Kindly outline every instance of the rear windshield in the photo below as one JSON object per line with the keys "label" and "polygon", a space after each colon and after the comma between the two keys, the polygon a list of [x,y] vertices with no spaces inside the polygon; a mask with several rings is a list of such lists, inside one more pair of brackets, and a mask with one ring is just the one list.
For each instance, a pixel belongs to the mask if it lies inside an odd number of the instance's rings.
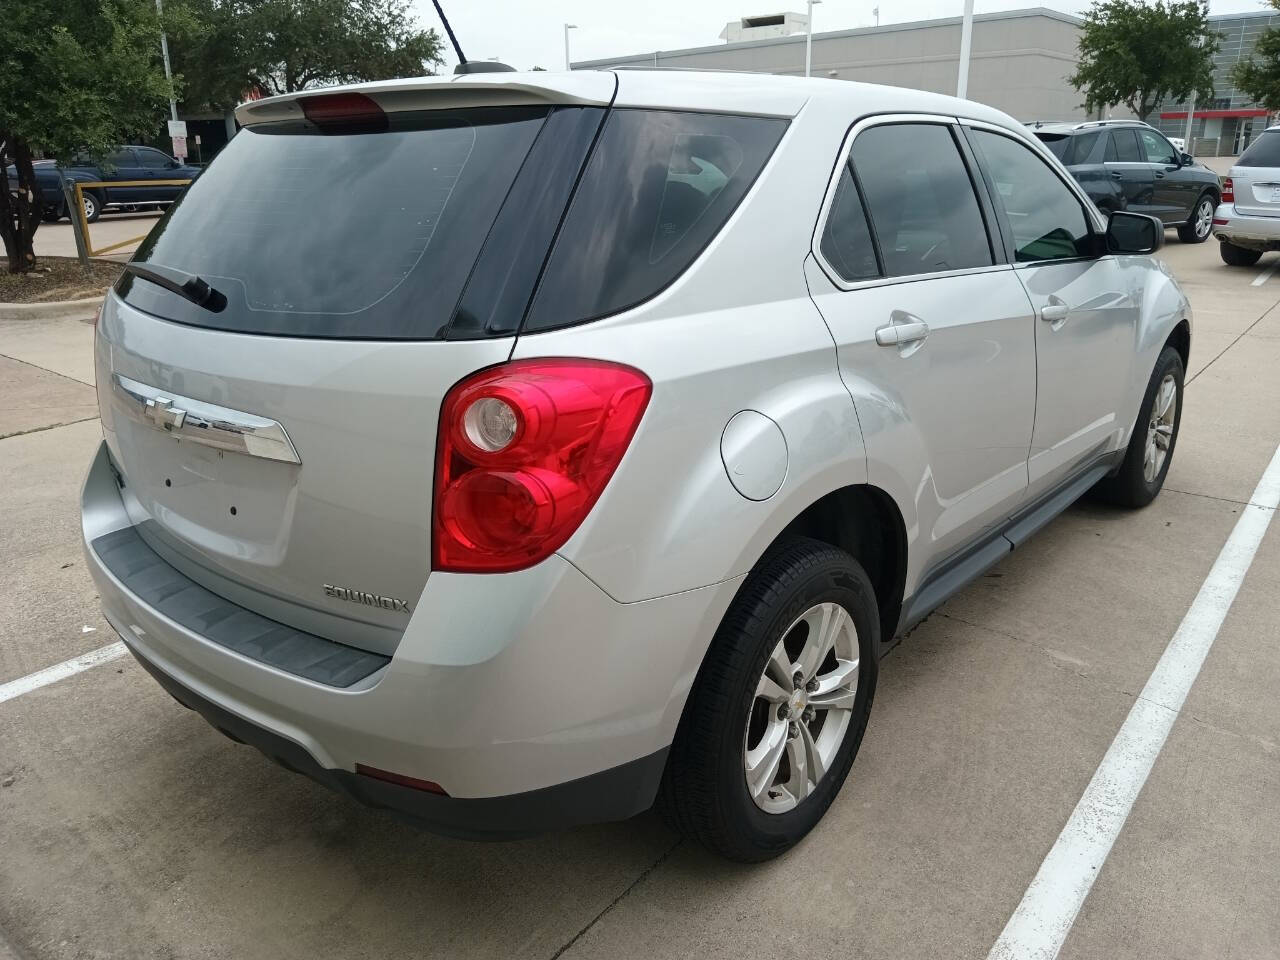
{"label": "rear windshield", "polygon": [[471,268],[504,199],[549,111],[544,107],[391,113],[384,132],[320,129],[302,120],[244,128],[154,228],[134,258],[199,275],[226,296],[228,304],[220,313],[207,311],[149,282],[127,276],[116,289],[137,308],[181,322],[244,332],[313,337],[413,339],[437,337],[448,323]]}
{"label": "rear windshield", "polygon": [[528,331],[545,330],[600,317],[629,308],[661,291],[685,270],[718,232],[750,188],[787,127],[785,120],[679,112],[615,109],[606,122],[566,218],[525,325]]}
{"label": "rear windshield", "polygon": [[1280,131],[1265,131],[1250,144],[1236,162],[1236,166],[1257,167],[1280,167]]}

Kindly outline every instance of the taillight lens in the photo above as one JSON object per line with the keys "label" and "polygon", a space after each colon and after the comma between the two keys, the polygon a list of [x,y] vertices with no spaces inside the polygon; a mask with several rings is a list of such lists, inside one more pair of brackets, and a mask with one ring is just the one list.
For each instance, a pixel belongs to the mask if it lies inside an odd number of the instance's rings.
{"label": "taillight lens", "polygon": [[1222,202],[1234,202],[1234,188],[1233,179],[1229,177],[1223,180],[1222,191]]}
{"label": "taillight lens", "polygon": [[436,469],[433,526],[433,569],[458,572],[502,572],[526,568],[546,558],[570,537],[592,508],[622,458],[646,408],[653,387],[648,378],[635,368],[609,362],[577,359],[535,359],[510,362],[478,373],[453,386],[442,403]]}

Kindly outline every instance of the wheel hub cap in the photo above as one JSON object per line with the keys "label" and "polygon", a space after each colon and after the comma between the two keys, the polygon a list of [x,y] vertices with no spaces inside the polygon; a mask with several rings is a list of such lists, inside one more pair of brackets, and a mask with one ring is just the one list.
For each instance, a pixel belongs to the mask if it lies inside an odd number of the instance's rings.
{"label": "wheel hub cap", "polygon": [[758,808],[770,813],[784,813],[794,808],[819,785],[838,753],[849,728],[858,689],[859,648],[856,628],[847,611],[837,603],[820,603],[805,611],[784,633],[775,646],[758,682],[746,722],[743,749],[743,765],[747,788]]}

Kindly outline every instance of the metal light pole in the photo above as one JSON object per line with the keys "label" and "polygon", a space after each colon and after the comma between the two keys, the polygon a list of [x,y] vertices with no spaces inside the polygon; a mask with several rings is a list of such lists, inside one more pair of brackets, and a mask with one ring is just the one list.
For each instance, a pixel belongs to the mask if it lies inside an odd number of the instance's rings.
{"label": "metal light pole", "polygon": [[565,71],[571,70],[569,39],[569,31],[572,29],[577,29],[577,25],[573,24],[565,23],[564,26]]}
{"label": "metal light pole", "polygon": [[872,11],[874,18],[875,26],[879,27],[880,23],[880,11],[879,6],[875,6]]}
{"label": "metal light pole", "polygon": [[970,60],[974,0],[966,0],[963,15],[956,97],[963,99],[967,97],[967,88]]}
{"label": "metal light pole", "polygon": [[1196,96],[1193,90],[1188,108],[1186,128],[1184,138],[1184,152],[1193,155],[1193,142],[1192,135],[1193,121],[1196,104]]}
{"label": "metal light pole", "polygon": [[[172,121],[178,120],[178,114],[173,93],[173,86],[171,68],[166,36],[162,26],[160,36],[164,69],[170,92],[169,101]],[[163,16],[162,0],[155,0],[157,15]]]}
{"label": "metal light pole", "polygon": [[811,77],[812,26],[813,10],[815,5],[821,4],[822,0],[806,0],[807,4],[807,28],[805,58],[805,77]]}

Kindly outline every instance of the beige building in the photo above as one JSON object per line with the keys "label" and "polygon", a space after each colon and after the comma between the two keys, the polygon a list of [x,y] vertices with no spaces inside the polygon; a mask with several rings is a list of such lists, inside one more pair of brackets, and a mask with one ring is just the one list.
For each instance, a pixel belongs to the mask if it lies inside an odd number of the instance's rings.
{"label": "beige building", "polygon": [[[1077,62],[1076,48],[1082,20],[1073,16],[1041,8],[974,16],[968,98],[994,106],[1021,120],[1086,118],[1081,95],[1067,81]],[[913,88],[950,94],[956,91],[961,28],[959,17],[813,34],[811,75]],[[621,66],[716,69],[803,75],[806,34],[801,32],[672,51],[660,51],[572,64],[575,69]],[[804,15],[779,14],[789,28]]]}

